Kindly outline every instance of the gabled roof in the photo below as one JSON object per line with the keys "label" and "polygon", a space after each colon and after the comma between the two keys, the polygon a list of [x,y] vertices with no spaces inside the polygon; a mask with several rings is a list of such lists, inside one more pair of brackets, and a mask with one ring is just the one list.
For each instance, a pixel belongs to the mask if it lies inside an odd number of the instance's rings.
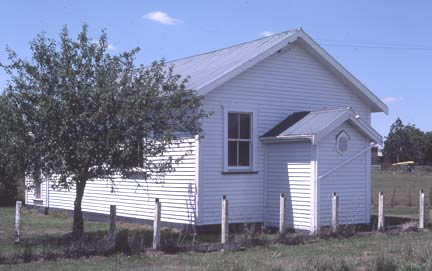
{"label": "gabled roof", "polygon": [[359,118],[357,114],[350,108],[345,108],[341,109],[328,110],[308,112],[297,112],[292,114],[262,136],[260,137],[262,141],[274,142],[282,140],[311,140],[313,144],[317,144],[322,139],[339,126],[346,121],[348,121],[362,133],[371,140],[379,144],[382,144],[382,137],[368,124]]}
{"label": "gabled roof", "polygon": [[204,95],[237,75],[292,43],[299,41],[298,43],[311,53],[320,59],[320,61],[337,75],[371,106],[372,112],[383,112],[388,113],[388,107],[366,87],[333,58],[313,40],[301,29],[295,29],[252,41],[222,49],[168,62],[173,65],[175,73],[185,77],[190,76],[188,87],[197,91],[199,94]]}
{"label": "gabled roof", "polygon": [[309,111],[304,111],[300,112],[296,112],[290,115],[284,120],[278,124],[273,128],[263,135],[263,137],[276,137],[282,135],[287,129],[291,127],[311,112]]}

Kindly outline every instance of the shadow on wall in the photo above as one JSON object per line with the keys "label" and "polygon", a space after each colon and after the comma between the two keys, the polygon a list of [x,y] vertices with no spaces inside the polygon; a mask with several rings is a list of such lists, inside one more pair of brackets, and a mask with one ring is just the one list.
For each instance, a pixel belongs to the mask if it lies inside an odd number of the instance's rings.
{"label": "shadow on wall", "polygon": [[[188,227],[194,227],[196,218],[196,190],[193,188],[192,183],[189,183],[188,188],[188,197],[186,201],[187,208],[188,220],[189,224]],[[189,229],[187,230],[191,230],[193,229]]]}
{"label": "shadow on wall", "polygon": [[291,180],[290,179],[290,174],[288,166],[287,169],[288,183],[286,191],[282,192],[285,194],[285,217],[286,229],[289,230],[293,230],[294,228],[294,212],[293,205],[292,200],[293,202],[290,184]]}

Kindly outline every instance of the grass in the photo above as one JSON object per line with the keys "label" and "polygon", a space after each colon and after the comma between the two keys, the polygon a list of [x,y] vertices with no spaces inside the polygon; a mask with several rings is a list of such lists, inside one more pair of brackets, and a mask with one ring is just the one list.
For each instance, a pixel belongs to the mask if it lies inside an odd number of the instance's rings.
{"label": "grass", "polygon": [[[34,209],[22,208],[21,219],[21,239],[24,241],[17,245],[13,241],[14,239],[15,207],[1,207],[0,212],[0,256],[7,256],[16,255],[23,251],[25,241],[30,239],[33,240],[51,238],[56,237],[60,238],[66,234],[70,234],[72,227],[72,218],[62,213],[54,213],[47,216],[38,212]],[[85,221],[85,231],[89,233],[106,232],[109,228],[109,224],[101,222]],[[151,226],[125,223],[117,223],[117,231],[126,230],[133,230],[148,231],[148,235],[151,236]],[[34,252],[43,249],[39,246],[33,247]]]}
{"label": "grass", "polygon": [[378,194],[380,191],[384,192],[384,202],[386,207],[396,207],[400,206],[407,207],[417,207],[419,200],[419,190],[423,188],[425,195],[425,203],[430,206],[432,205],[432,176],[430,173],[420,174],[412,174],[388,171],[374,171],[373,174],[372,190],[373,196],[373,205],[377,205]]}
{"label": "grass", "polygon": [[7,266],[0,266],[0,270],[215,270],[310,270],[383,270],[392,271],[391,266],[396,266],[400,270],[430,270],[432,255],[432,235],[429,231],[419,233],[407,233],[399,235],[390,236],[383,234],[345,239],[318,240],[312,243],[296,246],[276,245],[252,248],[244,251],[222,253],[218,252],[205,254],[199,253],[181,253],[170,255],[159,253],[147,253],[128,257],[120,254],[109,257],[95,257],[72,260],[65,260],[41,262],[36,262]]}
{"label": "grass", "polygon": [[[424,232],[414,232],[391,235],[377,233],[365,236],[357,236],[347,239],[315,239],[302,245],[291,246],[285,245],[271,245],[254,247],[243,251],[231,252],[197,253],[193,252],[172,254],[165,254],[161,252],[148,252],[130,256],[116,254],[109,257],[94,257],[75,259],[64,259],[53,261],[42,261],[12,265],[0,265],[0,270],[185,270],[231,270],[235,271],[250,270],[319,270],[388,270],[432,270],[432,232]],[[432,186],[432,176],[422,175],[394,174],[390,172],[374,172],[373,179],[373,185],[374,203],[378,191],[385,191],[386,215],[417,217],[418,190],[423,188],[426,192],[426,202],[429,203],[429,190]],[[22,218],[22,238],[43,238],[47,236],[60,236],[70,232],[72,221],[69,217],[59,214],[42,215],[33,210],[24,208]],[[22,253],[25,246],[13,244],[14,208],[0,208],[0,257]],[[97,231],[107,231],[108,223],[92,222],[85,222],[86,232]],[[147,226],[118,223],[118,229],[144,229],[151,230]],[[205,236],[198,238],[209,239]]]}
{"label": "grass", "polygon": [[[384,211],[385,211],[385,216],[401,217],[405,218],[418,219],[419,212],[418,207],[409,207],[397,206],[397,207],[390,208],[392,207],[386,207]],[[371,213],[373,215],[378,215],[378,207],[373,207]]]}

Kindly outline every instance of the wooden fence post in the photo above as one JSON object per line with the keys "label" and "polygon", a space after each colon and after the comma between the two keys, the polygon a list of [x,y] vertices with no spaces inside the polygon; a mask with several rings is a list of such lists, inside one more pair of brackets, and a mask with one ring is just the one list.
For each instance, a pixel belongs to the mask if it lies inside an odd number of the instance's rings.
{"label": "wooden fence post", "polygon": [[161,204],[158,198],[156,198],[155,201],[155,211],[154,216],[153,231],[153,249],[158,250],[160,249],[160,229],[161,209]]}
{"label": "wooden fence post", "polygon": [[379,192],[378,199],[378,231],[384,231],[385,229],[385,225],[384,208],[384,196],[383,192]]}
{"label": "wooden fence post", "polygon": [[424,198],[424,194],[423,190],[420,190],[419,199],[419,229],[424,229],[425,219],[425,211]]}
{"label": "wooden fence post", "polygon": [[432,187],[430,187],[429,190],[429,206],[432,206]]}
{"label": "wooden fence post", "polygon": [[222,244],[226,244],[228,242],[229,232],[229,225],[228,220],[229,216],[228,211],[228,200],[226,199],[226,195],[223,195],[222,198],[222,205],[221,232],[221,242]]}
{"label": "wooden fence post", "polygon": [[285,232],[285,212],[286,200],[285,195],[284,193],[280,193],[280,218],[279,229],[279,233],[284,234]]}
{"label": "wooden fence post", "polygon": [[15,243],[19,243],[20,241],[20,232],[21,212],[22,202],[20,201],[16,201],[16,209],[15,226]]}
{"label": "wooden fence post", "polygon": [[338,216],[337,212],[338,204],[338,197],[335,191],[334,193],[333,191],[332,196],[332,208],[331,225],[331,229],[333,233],[337,232],[338,224]]}
{"label": "wooden fence post", "polygon": [[116,240],[116,205],[110,205],[110,223],[109,234],[109,238],[112,244],[115,244]]}

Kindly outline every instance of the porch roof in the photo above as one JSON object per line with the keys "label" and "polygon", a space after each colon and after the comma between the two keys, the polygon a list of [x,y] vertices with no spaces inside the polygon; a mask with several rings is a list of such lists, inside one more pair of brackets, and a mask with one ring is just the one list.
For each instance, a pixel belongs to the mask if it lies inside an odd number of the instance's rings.
{"label": "porch roof", "polygon": [[350,107],[347,108],[329,110],[296,112],[290,115],[284,120],[271,129],[259,138],[264,142],[298,140],[311,140],[313,144],[315,144],[339,126],[346,121],[348,121],[362,133],[371,140],[379,144],[382,144],[382,136],[367,123],[360,118]]}

